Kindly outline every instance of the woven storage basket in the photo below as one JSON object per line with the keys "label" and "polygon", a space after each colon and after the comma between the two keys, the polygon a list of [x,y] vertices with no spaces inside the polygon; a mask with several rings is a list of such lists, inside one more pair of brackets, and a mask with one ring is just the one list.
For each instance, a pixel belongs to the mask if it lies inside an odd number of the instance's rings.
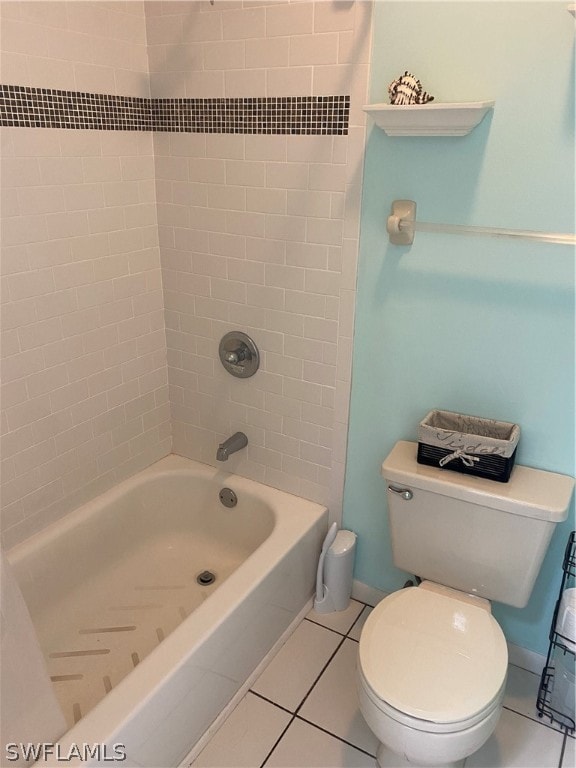
{"label": "woven storage basket", "polygon": [[418,463],[445,468],[502,482],[508,482],[514,464],[517,446],[520,436],[520,427],[516,424],[439,410],[431,410],[420,423],[418,429]]}

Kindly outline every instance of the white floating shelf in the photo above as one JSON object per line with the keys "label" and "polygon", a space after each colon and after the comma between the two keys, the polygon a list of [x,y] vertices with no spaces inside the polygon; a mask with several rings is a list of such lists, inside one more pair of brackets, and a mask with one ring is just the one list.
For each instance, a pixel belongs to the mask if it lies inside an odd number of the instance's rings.
{"label": "white floating shelf", "polygon": [[576,17],[576,4],[572,3],[567,6],[567,9],[569,13]]}
{"label": "white floating shelf", "polygon": [[386,134],[392,136],[462,136],[471,132],[482,120],[488,111],[494,107],[495,101],[482,101],[480,102],[445,103],[432,102],[422,105],[406,105],[376,104],[363,106],[363,110],[369,114]]}

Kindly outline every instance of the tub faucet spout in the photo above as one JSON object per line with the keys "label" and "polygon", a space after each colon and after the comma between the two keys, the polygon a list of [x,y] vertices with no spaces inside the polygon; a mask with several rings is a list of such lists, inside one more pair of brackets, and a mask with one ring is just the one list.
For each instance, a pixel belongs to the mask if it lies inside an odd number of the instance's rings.
{"label": "tub faucet spout", "polygon": [[232,453],[235,453],[248,445],[248,437],[242,432],[237,432],[218,446],[216,457],[218,461],[226,461]]}

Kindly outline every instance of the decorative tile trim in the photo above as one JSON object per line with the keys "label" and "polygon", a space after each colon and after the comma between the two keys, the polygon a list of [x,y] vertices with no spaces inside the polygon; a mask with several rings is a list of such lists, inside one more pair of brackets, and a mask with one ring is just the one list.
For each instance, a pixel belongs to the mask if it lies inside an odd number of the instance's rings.
{"label": "decorative tile trim", "polygon": [[4,126],[110,130],[152,130],[152,111],[150,99],[17,86],[7,85],[0,85],[0,124]]}
{"label": "decorative tile trim", "polygon": [[0,126],[77,129],[189,132],[200,133],[348,135],[350,97],[346,95],[291,97],[176,99],[142,98],[6,85],[0,85]]}

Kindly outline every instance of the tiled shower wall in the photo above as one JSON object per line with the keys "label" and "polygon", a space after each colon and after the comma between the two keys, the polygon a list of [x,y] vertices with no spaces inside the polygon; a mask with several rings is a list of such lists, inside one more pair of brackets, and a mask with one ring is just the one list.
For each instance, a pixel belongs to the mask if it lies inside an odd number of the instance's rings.
{"label": "tiled shower wall", "polygon": [[[3,291],[2,320],[2,531],[6,547],[38,530],[67,511],[171,451],[163,308],[155,201],[152,133],[19,127],[2,129],[2,253]],[[56,2],[1,2],[2,82],[14,85],[149,97],[144,3]]]}
{"label": "tiled shower wall", "polygon": [[[350,95],[350,127],[347,135],[268,135],[156,133],[154,137],[157,206],[165,301],[174,451],[214,465],[217,443],[241,429],[249,438],[248,449],[232,456],[224,468],[329,505],[335,520],[340,514],[346,442],[365,115],[361,110],[366,98],[370,34],[371,3],[362,1],[276,2],[206,0],[197,3],[161,2],[146,4],[152,97],[230,98]],[[262,354],[261,368],[252,379],[235,379],[225,372],[216,355],[220,337],[234,328],[251,334]]]}
{"label": "tiled shower wall", "polygon": [[[215,465],[216,443],[240,428],[250,437],[248,450],[231,458],[225,468],[330,505],[334,519],[340,514],[346,441],[360,197],[371,5],[363,1],[276,2],[205,0],[198,2],[2,2],[2,81],[16,85],[155,98],[198,98],[345,95],[352,97],[348,135],[269,135],[3,128],[3,383],[3,541],[7,547],[171,450],[175,451]],[[226,374],[216,358],[219,336],[235,327],[251,334],[261,349],[263,366],[253,378],[241,381]]]}

